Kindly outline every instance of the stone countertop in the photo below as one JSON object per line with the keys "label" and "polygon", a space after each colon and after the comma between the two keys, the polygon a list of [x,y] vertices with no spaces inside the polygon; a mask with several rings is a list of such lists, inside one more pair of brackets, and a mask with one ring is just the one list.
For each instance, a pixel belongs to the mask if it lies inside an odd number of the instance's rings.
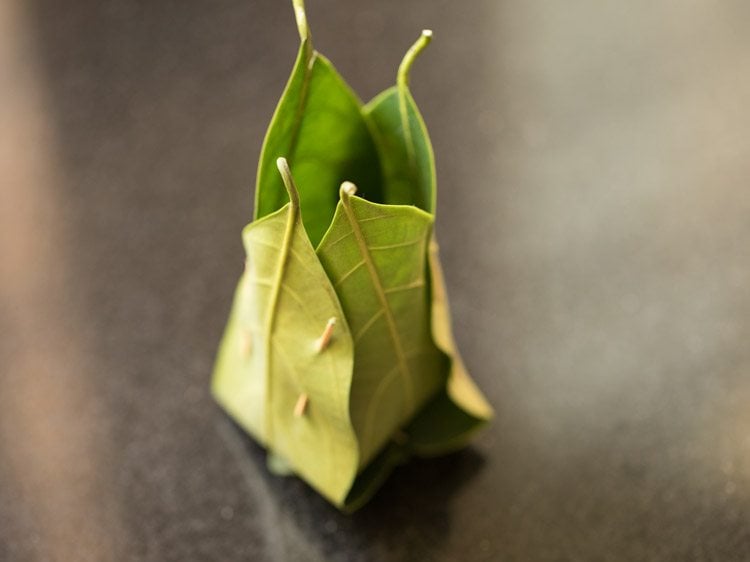
{"label": "stone countertop", "polygon": [[0,5],[0,485],[0,561],[208,561],[750,561],[750,36],[748,3],[490,1],[307,0],[313,38],[364,100],[393,83],[399,59],[423,27],[435,30],[435,40],[414,67],[412,85],[435,142],[439,188],[437,223],[458,341],[468,367],[498,412],[494,423],[464,452],[399,468],[372,503],[353,516],[342,516],[301,482],[268,475],[262,450],[238,432],[207,392],[212,363],[243,261],[239,232],[251,215],[254,174],[262,137],[293,62],[298,40],[288,1],[55,2],[11,0]]}

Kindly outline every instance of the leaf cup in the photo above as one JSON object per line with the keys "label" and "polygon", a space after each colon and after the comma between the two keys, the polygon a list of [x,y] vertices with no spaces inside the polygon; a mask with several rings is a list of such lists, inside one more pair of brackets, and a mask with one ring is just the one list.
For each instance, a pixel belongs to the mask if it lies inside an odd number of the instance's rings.
{"label": "leaf cup", "polygon": [[219,351],[212,381],[212,393],[228,414],[269,451],[269,468],[296,473],[341,510],[352,511],[368,500],[395,466],[413,456],[440,455],[462,447],[492,416],[492,409],[469,376],[456,349],[451,330],[448,304],[433,230],[436,189],[434,158],[426,127],[408,87],[409,69],[433,35],[426,30],[404,56],[394,85],[363,105],[327,59],[313,49],[303,1],[293,1],[301,42],[297,60],[267,132],[258,167],[254,221],[242,230],[246,262]]}

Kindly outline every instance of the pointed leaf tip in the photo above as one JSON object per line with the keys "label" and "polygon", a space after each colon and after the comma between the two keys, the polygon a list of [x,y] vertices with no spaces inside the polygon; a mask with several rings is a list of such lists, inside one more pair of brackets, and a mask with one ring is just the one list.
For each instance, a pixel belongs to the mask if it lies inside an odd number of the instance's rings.
{"label": "pointed leaf tip", "polygon": [[299,195],[291,173],[287,160],[283,157],[279,157],[276,161],[277,167],[280,173],[283,182],[287,190],[293,210],[296,211],[299,209]]}
{"label": "pointed leaf tip", "polygon": [[410,48],[404,56],[398,70],[397,79],[398,85],[403,88],[408,86],[409,73],[414,60],[431,41],[433,36],[432,30],[426,29],[422,31],[420,36]]}

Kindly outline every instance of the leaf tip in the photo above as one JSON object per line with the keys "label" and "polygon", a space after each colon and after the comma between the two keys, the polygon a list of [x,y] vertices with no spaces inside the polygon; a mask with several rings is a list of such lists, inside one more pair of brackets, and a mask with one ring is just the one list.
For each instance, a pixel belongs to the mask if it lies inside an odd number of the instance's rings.
{"label": "leaf tip", "polygon": [[293,210],[297,211],[299,208],[299,195],[292,176],[290,168],[285,157],[279,157],[276,161],[277,167],[281,176],[288,193]]}
{"label": "leaf tip", "polygon": [[356,185],[348,181],[342,183],[340,190],[340,195],[342,199],[346,199],[356,194],[357,189]]}
{"label": "leaf tip", "polygon": [[282,176],[284,175],[285,171],[289,171],[289,167],[286,158],[282,157],[278,157],[276,161],[277,167]]}
{"label": "leaf tip", "polygon": [[301,41],[309,40],[310,34],[304,3],[304,0],[292,0],[297,26]]}
{"label": "leaf tip", "polygon": [[397,82],[401,88],[408,86],[408,79],[410,70],[413,63],[416,58],[432,40],[433,34],[432,30],[424,29],[419,37],[409,49],[403,58],[398,70],[397,78]]}

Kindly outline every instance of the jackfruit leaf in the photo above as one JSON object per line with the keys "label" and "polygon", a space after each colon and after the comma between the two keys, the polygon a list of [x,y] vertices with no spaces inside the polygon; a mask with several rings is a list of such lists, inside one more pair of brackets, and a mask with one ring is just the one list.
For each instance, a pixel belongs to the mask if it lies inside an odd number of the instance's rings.
{"label": "jackfruit leaf", "polygon": [[354,371],[350,399],[350,412],[359,445],[361,469],[445,386],[446,361],[444,356],[433,342],[429,324],[430,305],[426,278],[428,246],[433,224],[431,215],[413,206],[383,205],[370,202],[354,195],[355,186],[345,181],[340,190],[340,199],[331,225],[317,250],[318,257],[339,298],[351,330],[354,346]]}
{"label": "jackfruit leaf", "polygon": [[[433,233],[436,183],[433,152],[425,125],[407,85],[412,63],[432,37],[426,31],[407,53],[398,71],[397,83],[364,107],[327,60],[313,49],[302,0],[293,0],[301,43],[292,73],[267,131],[258,168],[254,221],[242,231],[247,260],[217,359],[212,387],[216,399],[243,428],[268,449],[268,462],[276,472],[294,471],[339,508],[351,512],[369,499],[393,468],[413,454],[432,455],[459,448],[493,413],[465,371],[451,334],[448,306]],[[274,171],[274,161],[286,156],[294,167],[297,188],[284,161],[280,165],[281,177]],[[324,336],[333,326],[333,338],[323,346]],[[355,196],[352,182],[358,184],[361,197]]]}
{"label": "jackfruit leaf", "polygon": [[398,69],[396,85],[387,89],[378,95],[363,108],[364,117],[369,121],[380,156],[383,171],[384,201],[389,204],[414,205],[430,213],[435,212],[436,183],[433,151],[425,124],[408,87],[409,72],[414,61],[432,39],[432,31],[424,30],[419,38],[406,53]]}
{"label": "jackfruit leaf", "polygon": [[[280,458],[334,504],[342,505],[358,470],[357,441],[350,421],[348,405],[352,374],[352,337],[332,285],[321,266],[302,224],[298,196],[287,167],[281,162],[280,168],[288,189],[290,201],[278,210],[248,225],[242,233],[247,256],[245,272],[239,283],[230,319],[219,351],[212,387],[214,396],[236,421],[268,449],[270,454]],[[334,334],[325,348],[319,351],[317,343],[331,318],[335,318]]]}
{"label": "jackfruit leaf", "polygon": [[[404,57],[397,74],[397,84],[375,97],[364,109],[364,114],[370,122],[383,165],[386,201],[415,205],[433,214],[435,209],[436,178],[433,150],[424,121],[409,90],[409,73],[414,60],[429,43],[432,37],[432,32],[426,29]],[[416,454],[427,455],[439,454],[464,446],[476,430],[492,417],[492,409],[468,375],[454,341],[451,328],[448,301],[436,243],[433,236],[430,246],[429,263],[432,335],[437,346],[451,358],[447,386],[434,400],[423,409],[408,429],[412,449]]]}
{"label": "jackfruit leaf", "polygon": [[287,201],[286,189],[275,168],[275,162],[278,157],[285,157],[294,171],[304,216],[304,224],[313,245],[317,244],[329,226],[338,201],[337,189],[345,179],[356,183],[369,200],[382,201],[382,184],[378,154],[368,127],[361,113],[362,104],[327,59],[314,50],[302,0],[293,0],[301,42],[294,68],[268,128],[261,153],[256,185],[255,219],[261,218],[280,209]]}

